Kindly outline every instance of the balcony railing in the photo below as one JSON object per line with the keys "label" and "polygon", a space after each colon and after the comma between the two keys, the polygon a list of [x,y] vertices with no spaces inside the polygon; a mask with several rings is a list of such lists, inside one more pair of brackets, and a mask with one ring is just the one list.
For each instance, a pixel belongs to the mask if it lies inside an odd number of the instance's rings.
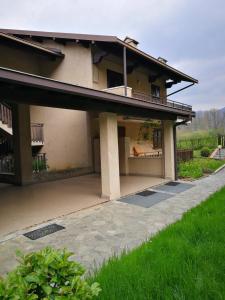
{"label": "balcony railing", "polygon": [[191,112],[192,110],[192,106],[178,102],[174,101],[164,98],[160,97],[156,97],[137,91],[132,91],[132,97],[140,100],[153,103],[162,105],[176,109],[182,110],[183,111],[187,111]]}
{"label": "balcony railing", "polygon": [[[178,102],[170,100],[166,98],[160,97],[155,97],[136,90],[133,90],[131,87],[127,87],[127,96],[133,98],[147,102],[164,106],[169,107],[183,111],[192,112],[192,106]],[[104,91],[115,94],[124,96],[125,94],[125,87],[123,86],[117,86],[119,87],[115,87],[102,90]]]}
{"label": "balcony railing", "polygon": [[40,123],[31,123],[31,137],[32,145],[36,145],[35,144],[39,145],[43,145],[44,143],[44,135],[43,130],[44,124]]}
{"label": "balcony railing", "polygon": [[[47,163],[46,153],[41,153],[34,155],[32,158],[32,163],[33,173],[38,173],[42,171],[47,171],[48,168]],[[0,156],[0,174],[13,174],[14,172],[14,156],[12,155],[3,155],[5,156]]]}
{"label": "balcony railing", "polygon": [[47,162],[46,153],[40,153],[38,154],[33,156],[33,173],[38,173],[42,171],[46,171],[48,169]]}
{"label": "balcony railing", "polygon": [[14,172],[14,157],[12,155],[8,155],[6,156],[0,156],[0,174],[13,174]]}

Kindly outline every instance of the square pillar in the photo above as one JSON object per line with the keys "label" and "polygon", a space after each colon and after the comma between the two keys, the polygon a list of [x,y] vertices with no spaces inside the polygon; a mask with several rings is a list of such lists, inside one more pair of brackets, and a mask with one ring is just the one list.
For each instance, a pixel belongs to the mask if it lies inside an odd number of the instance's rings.
{"label": "square pillar", "polygon": [[173,128],[174,122],[169,120],[167,120],[163,122],[163,136],[164,142],[163,140],[164,154],[164,167],[165,177],[166,179],[175,180],[175,163],[174,150],[175,152],[174,145],[174,132]]}
{"label": "square pillar", "polygon": [[110,200],[116,199],[120,198],[120,185],[119,164],[118,141],[117,116],[117,115],[113,113],[99,113],[100,133],[100,143],[101,165],[101,175],[102,193],[102,197],[105,197]]}
{"label": "square pillar", "polygon": [[12,118],[13,140],[14,153],[15,169],[15,184],[21,185],[25,185],[31,183],[32,179],[32,157],[31,140],[30,109],[29,105],[23,104],[12,104]]}

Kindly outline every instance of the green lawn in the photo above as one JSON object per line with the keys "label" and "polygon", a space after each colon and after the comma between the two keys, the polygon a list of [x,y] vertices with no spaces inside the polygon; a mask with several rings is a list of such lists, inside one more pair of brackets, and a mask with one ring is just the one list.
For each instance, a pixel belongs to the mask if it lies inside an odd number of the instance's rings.
{"label": "green lawn", "polygon": [[91,281],[97,281],[101,284],[102,291],[98,299],[111,300],[123,300],[130,299],[135,300],[156,299],[188,299],[192,300],[199,299],[225,299],[225,188],[212,196],[205,202],[185,214],[182,219],[161,232],[150,240],[128,254],[124,254],[119,258],[112,258],[109,262],[105,264]]}
{"label": "green lawn", "polygon": [[204,158],[198,157],[200,158],[194,158],[194,159],[187,162],[183,162],[179,163],[178,168],[178,176],[182,178],[189,178],[196,179],[201,177],[205,174],[208,174],[213,172],[225,163],[225,161],[217,160],[208,158]]}

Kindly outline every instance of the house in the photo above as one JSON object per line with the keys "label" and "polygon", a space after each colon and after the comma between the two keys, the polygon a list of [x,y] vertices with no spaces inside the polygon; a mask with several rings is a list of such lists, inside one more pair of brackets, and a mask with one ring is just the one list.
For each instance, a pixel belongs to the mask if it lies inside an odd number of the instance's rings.
{"label": "house", "polygon": [[7,29],[0,29],[0,85],[1,89],[0,110],[0,182],[8,182],[19,185],[31,184],[41,174],[40,169],[48,169],[43,174],[63,174],[67,176],[75,176],[93,173],[101,174],[101,195],[109,199],[116,199],[120,197],[120,175],[138,175],[175,180],[176,176],[176,128],[179,119],[183,123],[191,120],[194,115],[191,105],[175,102],[167,98],[169,88],[181,82],[188,82],[189,86],[199,82],[197,80],[172,67],[161,56],[157,59],[140,50],[137,41],[127,36],[124,41],[114,36],[108,36],[34,31]]}

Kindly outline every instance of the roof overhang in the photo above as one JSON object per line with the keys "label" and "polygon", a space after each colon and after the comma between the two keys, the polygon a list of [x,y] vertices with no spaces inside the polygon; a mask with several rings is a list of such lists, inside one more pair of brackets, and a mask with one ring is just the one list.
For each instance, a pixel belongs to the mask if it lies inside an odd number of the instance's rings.
{"label": "roof overhang", "polygon": [[14,35],[23,38],[32,38],[37,40],[48,39],[53,39],[56,41],[73,41],[77,42],[79,41],[83,41],[87,43],[97,43],[104,44],[105,47],[117,49],[117,51],[122,51],[122,47],[126,47],[128,55],[132,56],[136,59],[140,59],[144,64],[149,65],[154,68],[158,71],[166,74],[172,79],[179,81],[185,81],[194,83],[198,83],[198,80],[184,73],[161,61],[133,46],[123,41],[116,36],[100,35],[79,34],[73,33],[46,32],[38,31],[20,30],[12,29],[0,29],[0,31]]}
{"label": "roof overhang", "polygon": [[100,91],[50,79],[9,69],[0,68],[0,78],[1,98],[8,102],[26,103],[31,105],[35,105],[73,109],[86,111],[113,112],[124,115],[164,119],[169,119],[176,120],[178,115],[188,119],[193,116],[193,112],[184,111],[180,109],[174,108],[145,101]]}
{"label": "roof overhang", "polygon": [[8,45],[14,45],[17,47],[22,47],[29,50],[32,50],[32,52],[47,56],[52,57],[58,57],[63,58],[64,56],[64,54],[58,49],[50,49],[46,47],[41,46],[34,43],[17,37],[0,31],[0,43],[2,43]]}

